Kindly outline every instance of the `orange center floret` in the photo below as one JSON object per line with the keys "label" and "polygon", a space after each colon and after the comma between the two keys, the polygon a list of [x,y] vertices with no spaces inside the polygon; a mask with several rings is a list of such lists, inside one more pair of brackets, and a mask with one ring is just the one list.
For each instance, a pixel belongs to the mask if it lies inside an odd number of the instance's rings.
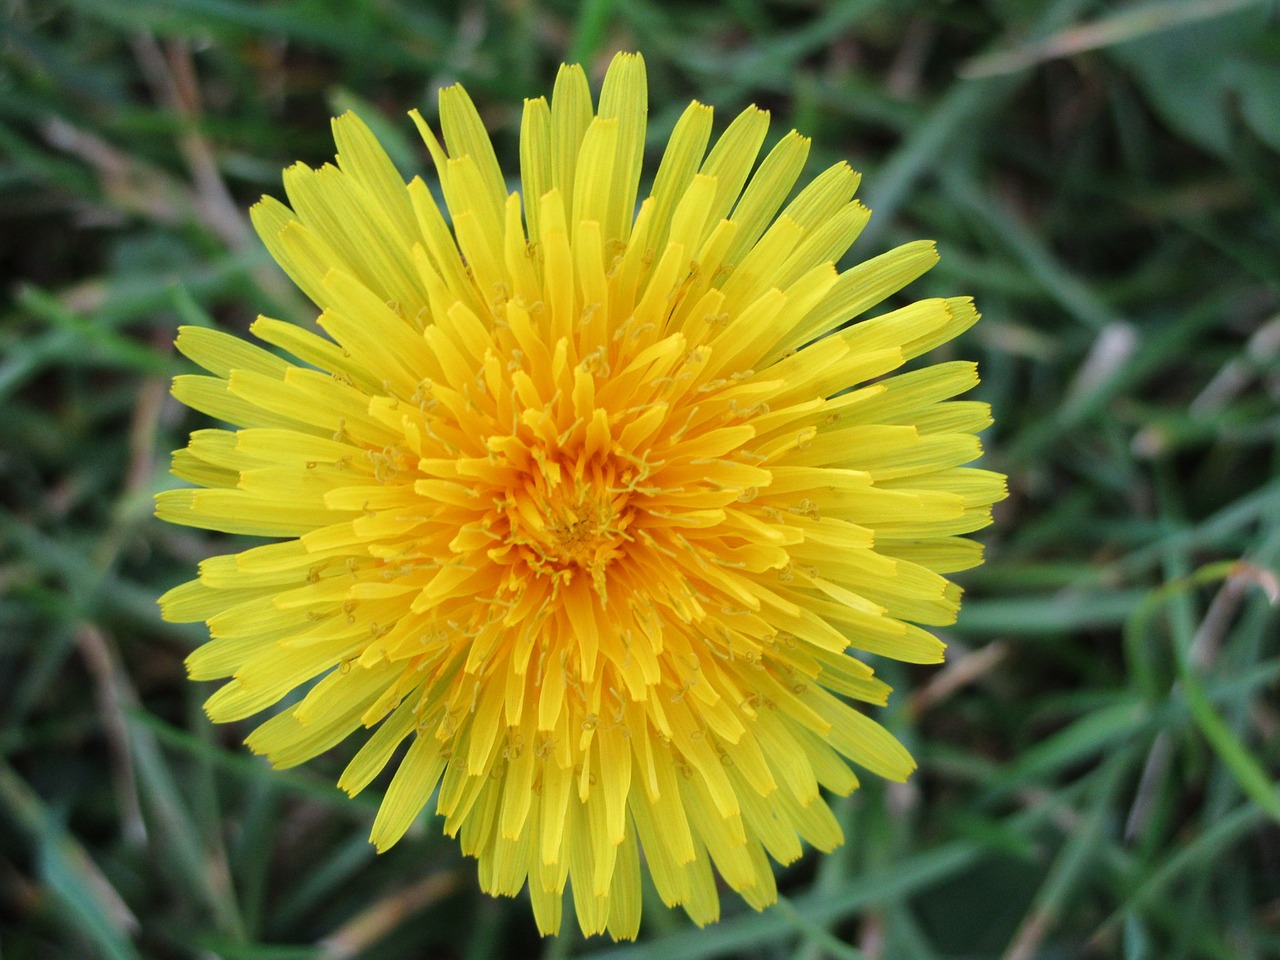
{"label": "orange center floret", "polygon": [[629,501],[626,482],[612,461],[585,464],[573,455],[534,456],[538,467],[527,475],[521,489],[514,491],[505,508],[508,541],[523,548],[520,552],[530,570],[536,574],[570,581],[578,570],[589,575],[597,592],[604,598],[604,572],[611,561],[620,556],[636,513]]}

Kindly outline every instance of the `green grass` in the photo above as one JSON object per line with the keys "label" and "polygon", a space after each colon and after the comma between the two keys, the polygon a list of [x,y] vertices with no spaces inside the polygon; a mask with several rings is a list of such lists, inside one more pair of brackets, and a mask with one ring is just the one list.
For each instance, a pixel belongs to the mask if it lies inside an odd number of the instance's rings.
{"label": "green grass", "polygon": [[[1105,3],[1082,0],[791,0],[400,3],[381,0],[6,0],[0,47],[0,944],[5,960],[64,958],[592,957],[601,960],[818,957],[950,960],[1104,957],[1238,960],[1280,955],[1280,727],[1276,601],[1280,540],[1280,17],[1270,3],[1229,0]],[[727,894],[724,922],[699,932],[648,894],[639,943],[537,939],[527,903],[481,896],[473,867],[429,819],[382,858],[365,843],[377,796],[349,801],[332,786],[341,755],[275,774],[239,745],[246,728],[212,728],[199,709],[210,688],[186,682],[181,662],[203,631],[161,623],[153,599],[230,540],[161,525],[151,517],[151,495],[172,485],[166,457],[200,421],[167,397],[179,322],[243,329],[257,312],[308,320],[308,310],[246,228],[245,208],[264,191],[280,195],[280,167],[331,156],[327,117],[354,106],[379,133],[407,174],[426,170],[405,110],[432,112],[439,84],[464,81],[513,171],[521,97],[546,91],[561,59],[580,58],[595,77],[618,48],[644,52],[652,84],[651,146],[658,149],[682,104],[696,96],[727,116],[753,100],[775,112],[774,137],[794,126],[814,137],[813,170],[844,157],[860,168],[873,223],[853,249],[860,259],[919,236],[938,240],[944,260],[911,294],[974,294],[987,319],[946,354],[978,358],[998,423],[986,436],[988,465],[1009,472],[1012,492],[987,535],[989,563],[963,578],[969,595],[944,669],[887,666],[897,691],[882,716],[922,762],[907,786],[872,783],[838,808],[849,843],[781,872],[782,904],[758,915]]]}

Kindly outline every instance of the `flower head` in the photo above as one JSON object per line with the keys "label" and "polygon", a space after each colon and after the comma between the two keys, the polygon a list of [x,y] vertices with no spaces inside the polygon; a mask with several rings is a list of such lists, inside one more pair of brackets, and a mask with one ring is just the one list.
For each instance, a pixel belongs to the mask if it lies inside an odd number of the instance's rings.
{"label": "flower head", "polygon": [[642,857],[661,897],[703,925],[719,916],[715,871],[757,909],[776,898],[773,867],[801,856],[801,839],[828,851],[842,840],[820,788],[844,795],[859,785],[849,764],[900,781],[914,766],[899,742],[848,700],[883,705],[889,691],[858,653],[936,663],[943,645],[920,626],[952,622],[960,591],[942,575],[980,563],[980,547],[961,537],[987,524],[1004,478],[963,465],[977,457],[987,406],[953,399],[978,383],[974,364],[955,361],[886,376],[978,319],[969,299],[930,299],[846,325],[935,263],[933,245],[912,242],[842,273],[835,267],[870,215],[853,197],[859,178],[845,163],[829,168],[789,201],[810,143],[792,131],[756,166],[769,115],[751,107],[710,147],[712,109],[693,102],[680,118],[638,212],[647,107],[643,60],[621,54],[609,69],[596,107],[582,69],[562,67],[552,98],[526,101],[521,136],[521,192],[510,194],[479,116],[460,86],[441,91],[443,142],[415,115],[439,177],[448,217],[420,178],[406,184],[364,124],[350,113],[334,121],[338,165],[285,171],[289,206],[264,198],[253,219],[272,255],[319,308],[319,332],[261,317],[251,332],[296,361],[207,328],[182,328],[177,346],[210,374],[177,377],[175,396],[239,430],[200,429],[174,458],[174,473],[200,487],[161,493],[157,514],[176,523],[281,540],[202,563],[199,577],[161,598],[167,619],[207,622],[213,639],[187,660],[194,680],[228,679],[206,704],[214,721],[236,721],[286,701],[246,742],[280,768],[300,763],[357,734],[364,739],[338,784],[353,795],[394,766],[371,836],[380,851],[398,841],[431,798],[490,893],[515,895],[527,884],[540,929],[557,931],[566,881],[583,930],[634,938],[639,924]]}

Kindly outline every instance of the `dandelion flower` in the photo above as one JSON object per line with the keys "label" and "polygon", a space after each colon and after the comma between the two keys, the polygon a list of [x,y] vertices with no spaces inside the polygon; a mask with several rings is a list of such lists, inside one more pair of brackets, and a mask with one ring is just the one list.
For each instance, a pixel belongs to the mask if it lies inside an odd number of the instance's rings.
{"label": "dandelion flower", "polygon": [[772,864],[797,860],[803,840],[826,852],[843,838],[821,790],[847,795],[860,782],[850,766],[901,781],[915,766],[904,748],[852,701],[881,706],[889,693],[862,655],[937,663],[943,645],[921,626],[952,623],[961,592],[943,576],[981,562],[980,546],[962,537],[986,525],[1005,488],[1000,475],[972,468],[989,407],[955,399],[979,382],[974,364],[957,360],[891,375],[905,363],[964,331],[978,318],[970,299],[929,299],[848,324],[936,263],[931,242],[909,243],[841,273],[835,266],[870,217],[854,196],[858,174],[838,163],[792,196],[810,141],[791,131],[757,164],[770,117],[749,107],[711,145],[712,108],[693,102],[679,119],[639,208],[647,108],[643,60],[618,55],[595,103],[581,67],[562,67],[551,99],[526,100],[521,130],[520,192],[510,192],[474,104],[458,85],[440,92],[441,139],[414,113],[443,190],[444,210],[420,178],[406,184],[366,126],[351,113],[333,121],[338,165],[285,170],[288,205],[264,198],[252,218],[271,254],[319,309],[318,332],[263,316],[251,333],[295,360],[211,329],[183,327],[176,345],[209,374],[176,377],[177,399],[238,429],[198,429],[174,458],[173,473],[199,487],[160,493],[157,514],[167,521],[279,541],[210,560],[160,601],[169,621],[206,621],[212,638],[186,661],[194,680],[227,680],[206,703],[213,721],[235,721],[278,707],[246,740],[278,768],[303,763],[354,735],[364,740],[338,782],[353,796],[393,767],[370,837],[380,851],[398,842],[431,799],[490,894],[517,895],[526,885],[540,930],[558,931],[566,884],[582,931],[632,939],[639,930],[642,862],[662,899],[703,925],[719,917],[716,873],[757,910],[777,897]]}

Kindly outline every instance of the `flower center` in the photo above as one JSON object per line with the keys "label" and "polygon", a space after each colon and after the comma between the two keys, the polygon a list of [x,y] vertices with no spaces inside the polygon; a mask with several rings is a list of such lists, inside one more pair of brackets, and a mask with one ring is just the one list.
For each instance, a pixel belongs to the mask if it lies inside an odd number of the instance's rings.
{"label": "flower center", "polygon": [[610,466],[566,464],[545,461],[527,477],[522,489],[513,492],[514,509],[510,514],[510,541],[524,547],[528,567],[537,574],[568,579],[576,571],[585,572],[591,577],[596,588],[602,590],[605,570],[611,561],[622,554],[635,513],[625,486],[619,485],[615,470]]}

